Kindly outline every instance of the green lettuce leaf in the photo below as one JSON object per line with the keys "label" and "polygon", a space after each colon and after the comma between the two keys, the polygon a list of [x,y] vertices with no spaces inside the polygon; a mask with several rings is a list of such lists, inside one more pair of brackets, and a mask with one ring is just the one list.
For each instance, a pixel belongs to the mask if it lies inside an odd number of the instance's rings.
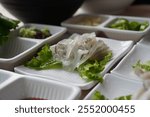
{"label": "green lettuce leaf", "polygon": [[51,69],[62,68],[62,63],[58,61],[54,60],[53,61],[52,51],[50,50],[48,45],[45,45],[40,52],[38,52],[36,57],[34,57],[29,61],[26,63],[25,62],[25,66],[31,68],[39,70],[46,69]]}
{"label": "green lettuce leaf", "polygon": [[[92,96],[91,99],[94,100],[110,100],[104,96],[101,92],[97,91],[95,91]],[[113,100],[131,100],[132,96],[133,95],[125,95],[127,96],[122,96],[114,98]]]}
{"label": "green lettuce leaf", "polygon": [[108,100],[105,96],[100,93],[102,92],[97,91],[96,90],[92,96],[92,100]]}
{"label": "green lettuce leaf", "polygon": [[114,99],[116,100],[131,100],[132,96],[133,95],[125,95],[127,96],[121,96]]}
{"label": "green lettuce leaf", "polygon": [[94,80],[98,81],[102,83],[103,82],[103,78],[100,73],[104,70],[106,64],[111,60],[112,56],[112,52],[109,52],[104,58],[103,60],[89,60],[84,63],[77,68],[77,70],[82,78],[83,78],[89,81]]}
{"label": "green lettuce leaf", "polygon": [[0,46],[4,44],[5,42],[9,40],[9,37],[10,31],[16,29],[16,28],[20,22],[21,21],[11,19],[5,16],[0,13]]}

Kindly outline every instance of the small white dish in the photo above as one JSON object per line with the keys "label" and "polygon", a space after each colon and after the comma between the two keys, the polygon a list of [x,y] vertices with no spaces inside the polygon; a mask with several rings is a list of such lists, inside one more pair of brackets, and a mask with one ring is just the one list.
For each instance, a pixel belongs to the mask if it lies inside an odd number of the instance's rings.
{"label": "small white dish", "polygon": [[18,36],[18,32],[20,28],[19,28],[16,30],[11,32],[9,39],[6,43],[1,46],[0,47],[0,69],[11,70],[13,70],[15,66],[17,66],[21,64],[35,54],[35,53],[40,47],[46,43],[51,43],[51,44],[55,42],[59,41],[60,38],[58,38],[66,32],[66,28],[55,26],[44,25],[38,24],[26,24],[22,27],[30,26],[34,26],[38,28],[42,28],[45,27],[49,29],[52,34],[51,36],[47,38],[42,40],[38,39],[25,38],[19,37]]}
{"label": "small white dish", "polygon": [[[56,26],[52,25],[40,24],[29,23],[25,24],[21,27],[18,29],[18,31],[22,28],[26,28],[33,27],[37,29],[44,29],[45,28],[49,30],[51,35],[51,36],[48,37],[44,39],[29,38],[24,37],[20,37],[20,38],[29,39],[39,42],[40,45],[42,45],[46,43],[50,43],[54,41],[55,42],[60,41],[58,39],[60,38],[57,38],[61,36],[68,30],[64,27]],[[19,37],[19,34],[18,35]]]}
{"label": "small white dish", "polygon": [[[22,65],[22,66],[15,67],[14,71],[23,74],[35,76],[58,81],[65,82],[63,83],[74,85],[80,87],[82,89],[89,89],[93,86],[94,86],[96,82],[92,81],[88,82],[81,78],[78,73],[74,72],[69,72],[62,70],[36,70],[28,68]],[[103,75],[110,70],[111,67],[120,59],[132,48],[133,44],[133,42],[131,41],[120,41],[114,40],[103,38],[96,38],[102,40],[109,46],[113,53],[113,57],[111,61],[105,66],[105,68],[101,74]]]}
{"label": "small white dish", "polygon": [[[101,27],[101,25],[105,22],[106,22],[111,19],[111,16],[109,15],[104,15],[88,14],[79,14],[81,15],[77,15],[70,18],[62,22],[61,25],[67,28],[69,32],[74,32],[83,33],[87,32],[87,33],[95,31],[99,31]],[[94,24],[96,25],[93,25]]]}
{"label": "small white dish", "polygon": [[135,45],[133,48],[121,61],[111,72],[118,75],[123,78],[125,79],[129,79],[134,80],[140,82],[142,82],[142,79],[135,74],[133,69],[132,66],[139,60],[141,60],[142,63],[146,62],[150,60],[149,48],[146,47],[142,45],[137,44],[139,45]]}
{"label": "small white dish", "polygon": [[7,41],[4,45],[0,46],[0,69],[11,70],[13,70],[14,66],[16,66],[20,64],[26,60],[28,58],[34,54],[38,48],[38,43],[31,40],[20,40],[19,37],[10,37],[12,38],[8,40],[10,41]]}
{"label": "small white dish", "polygon": [[143,45],[150,48],[150,35],[147,35],[143,37],[137,44]]}
{"label": "small white dish", "polygon": [[95,92],[95,91],[99,91],[100,92],[107,98],[111,100],[112,99],[122,96],[131,95],[135,93],[137,91],[142,87],[142,83],[136,82],[132,80],[128,79],[123,79],[120,77],[116,75],[112,74],[106,74],[104,77],[105,80],[104,80],[103,84],[99,84],[94,87],[84,99],[85,100],[92,100],[92,97]]}
{"label": "small white dish", "polygon": [[11,77],[13,77],[10,82],[4,85],[4,82],[2,87],[2,85],[0,85],[0,100],[21,100],[19,99],[28,100],[44,100],[42,99],[49,100],[69,100],[78,99],[80,96],[80,90],[78,87],[70,86],[72,85],[67,85],[62,83],[49,80],[43,79],[42,78],[40,79],[35,77],[27,76],[20,75],[12,72],[8,72],[7,70],[7,74],[11,75]]}
{"label": "small white dish", "polygon": [[[149,32],[150,28],[150,22],[149,18],[134,17],[122,16],[113,16],[113,17],[109,22],[105,23],[101,29],[105,34],[107,37],[119,40],[131,40],[135,41],[135,42],[139,40],[145,35]],[[114,22],[114,20],[115,22],[117,18],[124,18],[128,20],[129,21],[133,21],[142,22],[140,23],[144,22],[148,22],[149,24],[149,26],[143,31],[137,31],[125,30],[121,30],[107,27]]]}

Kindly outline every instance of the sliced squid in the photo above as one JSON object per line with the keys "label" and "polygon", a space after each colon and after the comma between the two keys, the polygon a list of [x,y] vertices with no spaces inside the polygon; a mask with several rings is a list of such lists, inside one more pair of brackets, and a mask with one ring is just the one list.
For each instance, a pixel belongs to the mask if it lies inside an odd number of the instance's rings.
{"label": "sliced squid", "polygon": [[96,37],[95,33],[93,33],[87,34],[89,33],[81,35],[77,34],[74,34],[67,39],[65,39],[50,47],[50,48],[52,51],[54,59],[61,61],[63,64],[64,68],[70,71],[72,71],[76,68],[78,67],[89,59],[102,59],[110,50],[108,46],[101,40],[97,40]]}

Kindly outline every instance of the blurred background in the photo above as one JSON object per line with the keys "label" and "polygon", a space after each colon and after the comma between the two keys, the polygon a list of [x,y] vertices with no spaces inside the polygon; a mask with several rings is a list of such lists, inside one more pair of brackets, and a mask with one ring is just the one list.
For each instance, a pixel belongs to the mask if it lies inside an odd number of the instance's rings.
{"label": "blurred background", "polygon": [[60,25],[61,22],[74,15],[80,14],[83,13],[87,13],[106,14],[113,14],[122,15],[141,16],[150,16],[150,6],[149,8],[150,1],[146,0],[58,0],[31,0],[27,0],[23,1],[19,0],[0,0],[0,12],[10,17],[17,18],[24,22],[36,23],[49,24]]}
{"label": "blurred background", "polygon": [[72,16],[76,11],[82,4],[85,1],[83,0],[23,0],[25,1],[19,0],[0,0],[0,2],[8,11],[19,19],[24,22],[32,22],[37,23],[52,24],[59,25],[62,21]]}

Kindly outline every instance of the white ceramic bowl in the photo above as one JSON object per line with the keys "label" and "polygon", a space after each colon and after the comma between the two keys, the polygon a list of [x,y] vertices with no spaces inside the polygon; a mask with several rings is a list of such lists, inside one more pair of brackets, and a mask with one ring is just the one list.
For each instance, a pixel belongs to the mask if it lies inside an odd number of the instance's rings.
{"label": "white ceramic bowl", "polygon": [[133,0],[87,0],[83,3],[82,7],[85,11],[97,13],[101,13],[116,14],[121,13],[123,11],[135,1]]}
{"label": "white ceramic bowl", "polygon": [[53,81],[40,78],[33,77],[29,76],[25,76],[17,74],[12,72],[1,70],[0,71],[0,76],[5,76],[8,78],[9,76],[9,83],[8,81],[0,85],[0,100],[17,100],[24,99],[33,100],[37,99],[53,100],[69,100],[78,99],[80,95],[80,89],[77,87],[65,84],[58,82]]}

